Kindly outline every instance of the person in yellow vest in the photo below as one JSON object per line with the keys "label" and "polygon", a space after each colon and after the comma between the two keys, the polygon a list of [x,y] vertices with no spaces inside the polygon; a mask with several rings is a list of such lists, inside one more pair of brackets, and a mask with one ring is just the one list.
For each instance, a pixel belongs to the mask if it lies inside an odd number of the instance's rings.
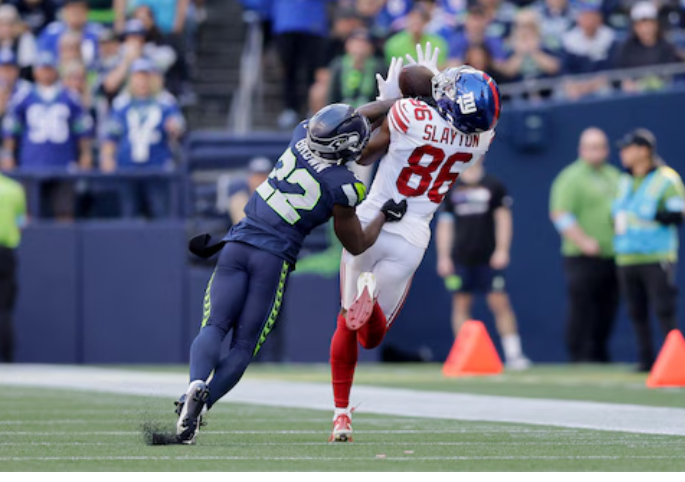
{"label": "person in yellow vest", "polygon": [[650,308],[654,310],[664,334],[677,327],[676,309],[677,287],[675,276],[678,246],[677,227],[682,224],[685,211],[685,188],[678,173],[663,163],[656,153],[656,140],[653,134],[645,129],[638,129],[627,134],[619,143],[621,160],[628,173],[622,175],[612,209],[615,231],[614,243],[619,280],[636,334],[639,362],[638,371],[650,371],[654,360],[651,331],[649,326]]}
{"label": "person in yellow vest", "polygon": [[20,241],[22,227],[26,219],[26,206],[24,190],[19,183],[5,176],[0,173],[0,362],[9,363],[14,360],[14,339],[12,317],[12,313],[17,290],[16,275],[16,260],[15,251]]}

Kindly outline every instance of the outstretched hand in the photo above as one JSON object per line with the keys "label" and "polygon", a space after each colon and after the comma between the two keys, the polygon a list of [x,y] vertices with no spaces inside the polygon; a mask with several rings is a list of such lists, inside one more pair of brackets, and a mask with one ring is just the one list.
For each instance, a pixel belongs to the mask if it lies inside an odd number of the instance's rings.
{"label": "outstretched hand", "polygon": [[388,70],[387,79],[384,79],[380,74],[376,74],[376,78],[378,86],[379,94],[377,98],[380,101],[393,99],[402,97],[402,93],[399,84],[399,77],[402,70],[403,63],[403,59],[393,57],[390,66]]}
{"label": "outstretched hand", "polygon": [[438,63],[438,59],[440,50],[437,47],[432,50],[431,42],[426,42],[425,54],[420,43],[416,45],[417,57],[416,61],[411,55],[407,54],[407,65],[419,65],[428,68],[435,75],[439,74]]}

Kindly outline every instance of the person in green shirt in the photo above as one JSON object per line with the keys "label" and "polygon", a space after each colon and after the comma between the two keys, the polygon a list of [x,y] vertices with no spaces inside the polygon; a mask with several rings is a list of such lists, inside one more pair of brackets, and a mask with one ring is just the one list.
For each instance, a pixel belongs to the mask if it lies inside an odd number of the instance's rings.
{"label": "person in green shirt", "polygon": [[26,219],[26,206],[24,190],[20,184],[0,173],[0,362],[9,363],[14,360],[14,342],[12,314],[16,293],[16,261],[15,250],[19,244],[21,235],[20,230]]}
{"label": "person in green shirt", "polygon": [[425,32],[427,26],[430,21],[430,14],[425,8],[419,4],[413,8],[407,16],[407,20],[406,29],[392,36],[386,41],[384,51],[386,61],[389,65],[393,57],[405,59],[407,55],[415,56],[417,51],[417,44],[420,44],[425,49],[426,43],[430,43],[434,48],[439,48],[438,65],[442,68],[446,64],[448,57],[448,48],[447,43],[441,36],[433,34],[429,34]]}
{"label": "person in green shirt", "polygon": [[653,134],[645,129],[637,129],[625,136],[619,143],[622,164],[628,172],[622,176],[613,206],[615,232],[614,243],[619,280],[636,334],[639,362],[638,371],[650,371],[654,361],[652,338],[649,324],[651,306],[661,325],[664,335],[677,327],[676,307],[677,287],[675,278],[678,244],[677,227],[682,224],[685,210],[685,188],[679,175],[663,163],[656,153],[656,140]]}
{"label": "person in green shirt", "polygon": [[606,162],[609,152],[606,134],[597,128],[589,128],[581,134],[579,148],[579,159],[563,169],[553,182],[550,199],[550,216],[562,239],[562,252],[567,283],[568,303],[566,334],[567,351],[572,362],[609,362],[608,344],[618,305],[618,284],[614,262],[612,204],[618,185],[620,171]]}

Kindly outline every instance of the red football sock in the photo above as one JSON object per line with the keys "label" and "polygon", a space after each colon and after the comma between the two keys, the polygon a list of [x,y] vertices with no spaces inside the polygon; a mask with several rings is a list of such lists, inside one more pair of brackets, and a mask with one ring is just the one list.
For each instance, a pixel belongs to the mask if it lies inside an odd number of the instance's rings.
{"label": "red football sock", "polygon": [[347,408],[349,405],[349,400],[358,354],[357,337],[357,333],[348,329],[343,315],[338,315],[336,332],[334,333],[331,344],[330,357],[335,408]]}
{"label": "red football sock", "polygon": [[373,349],[380,345],[387,330],[387,320],[377,301],[374,305],[372,314],[367,324],[358,330],[358,339],[361,345],[366,349]]}

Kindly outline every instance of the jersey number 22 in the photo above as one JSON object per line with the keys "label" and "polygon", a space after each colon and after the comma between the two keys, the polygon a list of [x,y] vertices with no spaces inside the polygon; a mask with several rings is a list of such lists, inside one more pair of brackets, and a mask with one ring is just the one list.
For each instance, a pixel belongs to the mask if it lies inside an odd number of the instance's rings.
{"label": "jersey number 22", "polygon": [[[282,165],[273,169],[268,178],[257,188],[257,192],[280,217],[290,224],[295,224],[301,217],[298,210],[311,211],[317,204],[321,196],[321,187],[319,183],[305,168],[295,169],[296,163],[295,156],[289,148],[279,160]],[[283,193],[270,184],[269,179],[274,179],[287,182],[294,185],[299,185],[305,193],[301,194]]]}

